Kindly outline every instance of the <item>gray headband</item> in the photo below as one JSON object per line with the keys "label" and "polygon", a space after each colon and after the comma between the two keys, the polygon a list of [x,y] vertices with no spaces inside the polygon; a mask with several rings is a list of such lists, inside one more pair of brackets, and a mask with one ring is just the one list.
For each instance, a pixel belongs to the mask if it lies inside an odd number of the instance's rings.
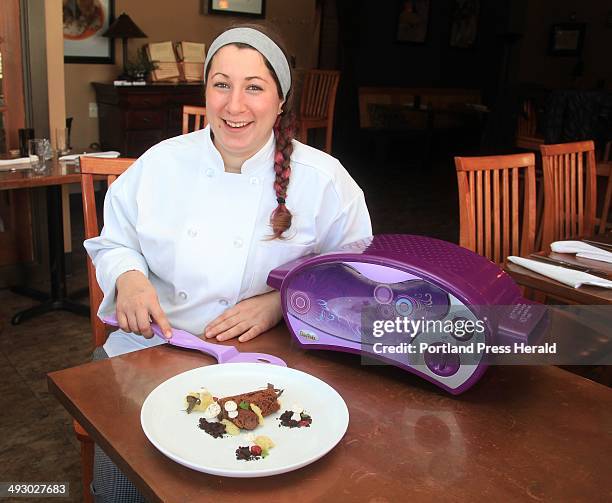
{"label": "gray headband", "polygon": [[210,46],[205,60],[204,69],[205,76],[211,60],[215,53],[221,48],[226,45],[234,43],[243,43],[252,47],[263,55],[271,65],[279,81],[283,97],[286,99],[291,86],[291,76],[288,62],[282,50],[267,36],[256,29],[243,27],[244,28],[234,28],[224,32],[214,40]]}

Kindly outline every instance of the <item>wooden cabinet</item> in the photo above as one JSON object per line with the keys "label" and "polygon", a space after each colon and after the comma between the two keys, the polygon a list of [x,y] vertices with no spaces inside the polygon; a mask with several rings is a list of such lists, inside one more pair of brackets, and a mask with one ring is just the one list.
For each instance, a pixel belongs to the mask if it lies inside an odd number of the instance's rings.
{"label": "wooden cabinet", "polygon": [[142,86],[116,86],[104,83],[93,83],[98,106],[100,143],[103,150],[118,150],[123,157],[138,157],[150,147],[164,139],[182,134],[182,105],[204,106],[204,92],[202,83],[155,83]]}

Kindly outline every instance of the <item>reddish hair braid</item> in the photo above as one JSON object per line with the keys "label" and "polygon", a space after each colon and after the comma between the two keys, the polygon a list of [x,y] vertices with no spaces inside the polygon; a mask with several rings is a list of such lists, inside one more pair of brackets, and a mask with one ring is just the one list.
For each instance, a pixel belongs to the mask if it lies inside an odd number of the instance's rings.
{"label": "reddish hair braid", "polygon": [[292,216],[285,203],[291,171],[290,160],[293,149],[292,138],[293,140],[295,120],[292,113],[286,111],[279,116],[274,127],[274,132],[276,143],[274,159],[274,167],[275,175],[274,188],[277,198],[277,206],[272,213],[270,217],[270,223],[272,227],[273,235],[271,239],[282,238],[282,234],[291,226]]}

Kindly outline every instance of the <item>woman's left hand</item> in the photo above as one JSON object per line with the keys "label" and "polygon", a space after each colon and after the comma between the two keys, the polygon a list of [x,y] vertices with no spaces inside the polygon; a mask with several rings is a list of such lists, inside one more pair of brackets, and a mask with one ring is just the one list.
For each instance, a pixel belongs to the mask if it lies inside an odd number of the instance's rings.
{"label": "woman's left hand", "polygon": [[282,318],[280,292],[275,291],[245,299],[226,311],[210,323],[206,328],[204,334],[207,339],[215,337],[219,341],[224,341],[236,337],[241,342],[245,342],[254,338],[276,325]]}

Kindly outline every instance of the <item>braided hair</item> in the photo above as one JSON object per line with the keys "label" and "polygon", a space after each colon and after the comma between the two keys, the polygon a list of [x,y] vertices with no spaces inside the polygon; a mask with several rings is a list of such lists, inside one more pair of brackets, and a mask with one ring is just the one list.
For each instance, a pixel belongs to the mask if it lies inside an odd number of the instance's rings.
{"label": "braided hair", "polygon": [[275,175],[274,188],[277,199],[277,206],[271,215],[270,222],[272,227],[273,235],[272,239],[278,238],[282,238],[283,232],[290,228],[292,220],[292,215],[286,205],[287,190],[289,183],[291,171],[290,160],[293,149],[293,145],[292,140],[294,136],[295,126],[295,119],[293,113],[284,109],[277,119],[274,129],[275,142],[274,167]]}
{"label": "braided hair", "polygon": [[[290,228],[292,221],[292,215],[286,205],[287,193],[291,171],[290,161],[293,150],[293,141],[295,130],[295,115],[293,111],[293,103],[292,88],[284,98],[279,79],[272,66],[264,56],[263,58],[266,66],[269,70],[275,81],[279,98],[285,102],[273,128],[275,140],[274,167],[275,177],[273,187],[275,192],[277,205],[270,215],[270,223],[272,230],[272,236],[268,239],[285,239],[283,233]],[[231,25],[228,29],[243,27],[258,30],[270,38],[278,46],[289,62],[284,44],[280,42],[280,37],[267,26],[256,24]],[[235,47],[254,49],[250,45],[243,43],[232,43]],[[209,64],[204,79],[207,80],[209,68],[213,66]],[[289,66],[290,72],[292,72],[290,64]],[[293,74],[291,79],[293,83]]]}

